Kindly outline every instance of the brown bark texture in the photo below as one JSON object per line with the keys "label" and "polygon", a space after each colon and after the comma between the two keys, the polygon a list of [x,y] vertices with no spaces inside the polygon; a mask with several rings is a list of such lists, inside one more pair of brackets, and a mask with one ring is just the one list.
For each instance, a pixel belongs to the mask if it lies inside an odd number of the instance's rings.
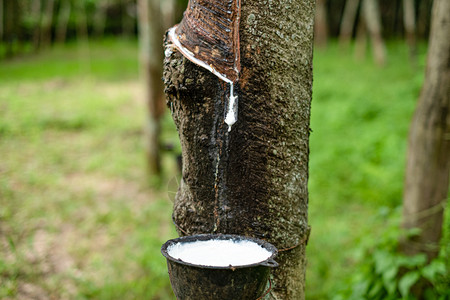
{"label": "brown bark texture", "polygon": [[[307,217],[308,195],[307,191],[310,121],[310,108],[312,89],[312,60],[313,50],[314,0],[287,0],[275,1],[241,0],[241,15],[239,28],[241,73],[234,87],[239,103],[237,122],[230,131],[224,122],[226,107],[230,94],[230,86],[205,69],[194,64],[175,49],[166,55],[164,72],[165,90],[172,115],[178,130],[182,148],[183,167],[181,184],[175,198],[173,219],[180,235],[188,235],[202,233],[223,233],[245,235],[263,239],[275,245],[280,251],[277,260],[281,266],[274,271],[269,299],[304,299],[306,258],[305,250],[309,232]],[[173,46],[166,42],[167,50]]]}
{"label": "brown bark texture", "polygon": [[439,242],[441,238],[444,205],[448,200],[449,177],[450,167],[450,75],[450,0],[436,0],[434,3],[425,81],[419,99],[410,129],[403,203],[403,227],[408,228],[421,228],[421,233],[417,236],[403,242],[402,248],[405,253],[411,255],[425,252],[430,260],[438,255],[439,249]]}

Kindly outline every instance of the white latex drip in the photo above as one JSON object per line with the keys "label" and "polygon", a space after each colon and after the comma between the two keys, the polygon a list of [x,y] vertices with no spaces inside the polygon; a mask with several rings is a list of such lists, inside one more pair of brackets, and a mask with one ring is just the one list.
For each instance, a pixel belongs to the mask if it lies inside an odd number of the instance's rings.
{"label": "white latex drip", "polygon": [[[202,61],[196,58],[192,52],[182,46],[175,32],[176,26],[169,29],[169,33],[168,34],[170,39],[180,52],[187,58],[196,64],[208,70],[222,80],[230,85],[230,94],[228,102],[228,107],[227,112],[225,118],[225,122],[228,126],[228,132],[230,132],[233,124],[235,124],[238,118],[238,97],[234,95],[234,86],[233,81],[227,78],[225,74],[222,74],[216,70],[213,66],[209,65]],[[166,49],[166,56],[171,54]]]}
{"label": "white latex drip", "polygon": [[237,95],[235,98],[234,93],[234,84],[230,82],[230,94],[228,104],[228,108],[225,119],[225,123],[229,126],[228,128],[228,132],[230,132],[233,124],[235,124],[237,120],[238,114],[238,99]]}
{"label": "white latex drip", "polygon": [[264,261],[270,257],[272,253],[259,245],[251,241],[214,240],[209,240],[207,241],[198,241],[187,243],[178,243],[173,245],[168,248],[168,254],[172,257],[189,263],[206,266],[215,266],[219,267],[248,265]]}

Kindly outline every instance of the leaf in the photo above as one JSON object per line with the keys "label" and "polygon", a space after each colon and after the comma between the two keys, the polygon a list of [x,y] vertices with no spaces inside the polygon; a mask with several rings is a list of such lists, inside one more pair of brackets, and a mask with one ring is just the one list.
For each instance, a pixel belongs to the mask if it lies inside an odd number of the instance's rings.
{"label": "leaf", "polygon": [[369,299],[373,299],[381,292],[383,288],[383,284],[379,281],[375,283],[369,291],[368,295]]}
{"label": "leaf", "polygon": [[373,256],[375,264],[375,272],[378,274],[383,274],[385,270],[389,269],[393,264],[393,259],[392,255],[388,252],[386,251],[380,250],[374,252]]}
{"label": "leaf", "polygon": [[425,266],[422,270],[422,275],[426,278],[432,282],[436,279],[438,275],[444,275],[446,272],[446,267],[444,262],[440,260],[437,259],[432,261],[429,265]]}
{"label": "leaf", "polygon": [[407,297],[409,294],[410,288],[417,282],[420,277],[420,275],[418,271],[407,272],[400,280],[399,283],[399,289],[402,296],[403,297]]}
{"label": "leaf", "polygon": [[422,253],[414,256],[400,256],[398,260],[400,266],[403,266],[409,269],[416,267],[424,266],[427,260],[427,259],[426,255]]}
{"label": "leaf", "polygon": [[384,286],[388,292],[389,295],[395,294],[397,282],[395,277],[396,277],[398,270],[398,266],[395,264],[393,264],[393,265],[383,273],[383,282]]}
{"label": "leaf", "polygon": [[410,238],[418,236],[422,231],[422,229],[418,228],[411,228],[406,231],[406,237]]}

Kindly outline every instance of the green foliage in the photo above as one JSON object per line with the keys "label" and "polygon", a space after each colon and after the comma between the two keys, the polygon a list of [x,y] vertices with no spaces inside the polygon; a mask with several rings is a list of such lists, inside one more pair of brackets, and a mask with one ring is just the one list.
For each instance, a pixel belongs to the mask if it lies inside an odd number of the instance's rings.
{"label": "green foliage", "polygon": [[[422,84],[426,50],[423,44],[419,48],[419,68],[413,70],[408,60],[408,51],[406,45],[391,42],[388,46],[389,64],[384,68],[378,68],[369,60],[358,61],[354,59],[352,51],[344,52],[332,43],[325,51],[316,50],[314,54],[314,85],[311,118],[309,204],[309,221],[312,227],[311,235],[307,249],[308,268],[307,273],[307,299],[331,299],[344,286],[351,284],[351,279],[363,263],[361,247],[368,248],[367,243],[374,242],[382,234],[392,234],[391,240],[395,240],[398,236],[396,232],[384,231],[385,223],[390,219],[389,211],[401,205],[404,169],[408,132],[411,118],[415,108]],[[372,218],[381,207],[381,214],[384,210],[385,218]],[[359,286],[350,285],[359,291],[366,288],[362,280]],[[392,269],[385,275],[386,281],[396,269]],[[450,228],[449,217],[446,217],[447,223],[443,228]],[[374,286],[371,293],[375,293],[379,287]]]}
{"label": "green foliage", "polygon": [[350,282],[336,299],[416,299],[412,296],[411,289],[416,285],[425,285],[425,295],[421,298],[430,300],[439,299],[448,299],[450,292],[448,281],[450,277],[450,269],[446,269],[445,262],[448,258],[449,250],[443,247],[439,257],[428,264],[426,254],[420,254],[413,256],[406,256],[398,252],[400,240],[419,234],[417,230],[406,232],[400,231],[400,209],[391,211],[384,207],[373,220],[373,226],[380,220],[390,220],[375,237],[373,231],[367,232],[368,236],[363,238],[360,247],[355,250],[359,252],[359,267],[351,278]]}

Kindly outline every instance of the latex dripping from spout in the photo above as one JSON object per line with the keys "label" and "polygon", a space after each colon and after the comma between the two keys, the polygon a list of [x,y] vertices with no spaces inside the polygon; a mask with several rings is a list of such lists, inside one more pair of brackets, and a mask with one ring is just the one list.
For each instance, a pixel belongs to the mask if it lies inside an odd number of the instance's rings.
{"label": "latex dripping from spout", "polygon": [[225,118],[225,122],[228,126],[228,132],[230,132],[232,128],[232,127],[236,122],[238,118],[238,97],[234,95],[234,84],[232,81],[230,84],[230,94],[228,104],[228,106]]}

